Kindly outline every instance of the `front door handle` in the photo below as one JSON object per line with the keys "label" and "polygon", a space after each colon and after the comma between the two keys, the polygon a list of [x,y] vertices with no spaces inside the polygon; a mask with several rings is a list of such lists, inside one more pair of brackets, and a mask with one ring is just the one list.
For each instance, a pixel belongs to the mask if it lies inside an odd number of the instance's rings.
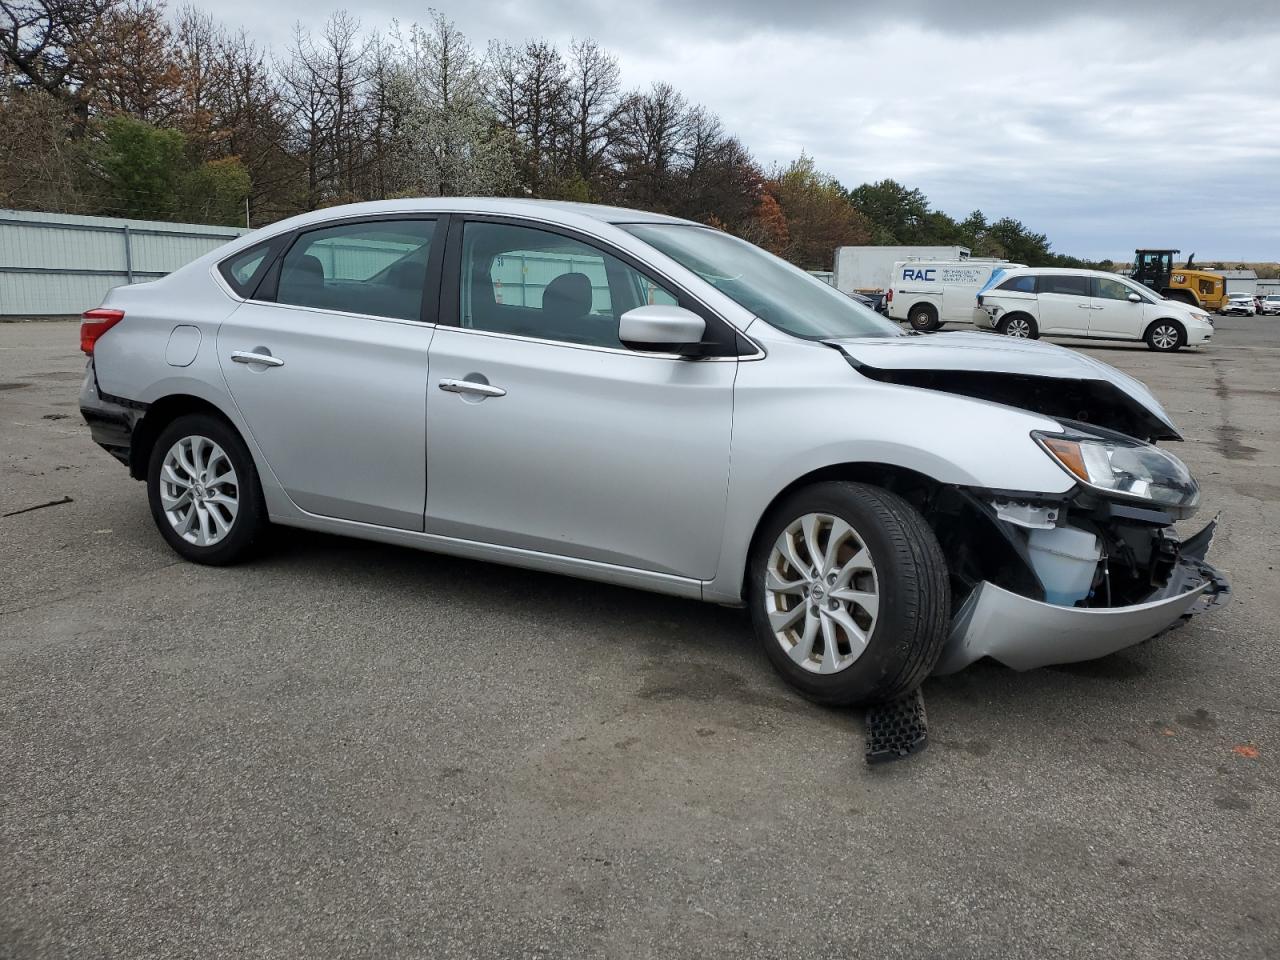
{"label": "front door handle", "polygon": [[236,351],[231,354],[231,358],[233,362],[245,364],[260,364],[271,367],[279,367],[284,365],[284,361],[277,357],[267,354],[243,351]]}
{"label": "front door handle", "polygon": [[443,379],[437,384],[442,391],[461,394],[468,394],[486,397],[501,397],[506,395],[505,389],[485,383],[467,380]]}
{"label": "front door handle", "polygon": [[1093,309],[1092,305],[1085,303],[1087,304],[1078,304],[1078,309]]}

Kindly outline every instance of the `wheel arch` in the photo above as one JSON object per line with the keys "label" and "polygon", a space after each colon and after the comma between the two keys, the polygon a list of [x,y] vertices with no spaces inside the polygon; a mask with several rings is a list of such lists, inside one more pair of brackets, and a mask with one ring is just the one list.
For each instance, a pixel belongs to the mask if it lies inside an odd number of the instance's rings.
{"label": "wheel arch", "polygon": [[1182,340],[1185,343],[1187,339],[1187,331],[1185,323],[1179,318],[1172,316],[1163,316],[1152,320],[1146,327],[1143,332],[1143,339],[1147,338],[1156,326],[1167,323],[1176,326],[1181,333]]}
{"label": "wheel arch", "polygon": [[760,542],[763,532],[781,504],[796,491],[815,484],[830,481],[851,481],[882,487],[898,494],[914,506],[923,498],[928,498],[947,486],[926,474],[901,465],[883,462],[841,462],[814,469],[794,479],[779,490],[757,516],[742,564],[736,572],[736,593],[745,600],[746,569]]}
{"label": "wheel arch", "polygon": [[920,512],[937,537],[952,580],[953,603],[959,604],[976,584],[986,579],[997,580],[1029,597],[1043,598],[1043,588],[1028,562],[1025,550],[997,519],[993,510],[971,491],[904,466],[883,462],[845,462],[814,469],[790,482],[775,495],[757,519],[736,587],[740,600],[747,601],[748,565],[778,507],[793,493],[808,486],[829,481],[850,481],[881,487],[895,493]]}
{"label": "wheel arch", "polygon": [[1038,319],[1031,311],[1025,308],[1015,308],[1001,313],[996,324],[1001,325],[1012,318],[1022,317],[1030,320],[1038,330]]}
{"label": "wheel arch", "polygon": [[155,443],[161,432],[178,417],[197,413],[211,415],[221,420],[243,437],[242,433],[230,416],[211,401],[191,394],[176,393],[164,396],[150,403],[145,414],[136,424],[132,435],[129,466],[130,474],[136,480],[146,480],[147,470]]}

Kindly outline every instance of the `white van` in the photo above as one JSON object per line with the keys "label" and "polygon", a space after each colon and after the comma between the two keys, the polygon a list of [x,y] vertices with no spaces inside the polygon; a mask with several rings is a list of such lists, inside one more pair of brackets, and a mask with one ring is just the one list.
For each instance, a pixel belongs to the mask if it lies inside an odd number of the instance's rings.
{"label": "white van", "polygon": [[974,324],[978,293],[990,280],[994,273],[1024,266],[1007,261],[987,258],[972,258],[964,260],[908,260],[895,263],[888,293],[888,314],[892,319],[909,322],[914,329],[922,331],[936,330],[946,322]]}

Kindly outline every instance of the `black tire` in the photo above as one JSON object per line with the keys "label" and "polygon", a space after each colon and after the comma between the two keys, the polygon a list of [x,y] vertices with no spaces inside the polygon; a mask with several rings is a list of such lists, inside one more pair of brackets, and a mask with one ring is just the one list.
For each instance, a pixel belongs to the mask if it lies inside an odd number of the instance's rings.
{"label": "black tire", "polygon": [[[947,636],[950,614],[949,578],[946,562],[935,535],[921,515],[901,497],[881,488],[853,482],[835,481],[816,484],[789,495],[764,521],[748,564],[748,601],[754,631],[773,667],[806,698],[824,705],[840,706],[886,702],[914,691],[929,675],[940,655]],[[782,533],[800,518],[813,512],[837,517],[853,527],[875,564],[879,610],[862,653],[840,671],[823,675],[805,669],[792,660],[770,626],[765,581],[771,552]]]}
{"label": "black tire", "polygon": [[[153,518],[162,536],[176,552],[187,560],[208,565],[226,565],[238,562],[251,556],[269,522],[258,476],[250,453],[237,431],[221,418],[205,414],[191,414],[177,418],[160,432],[152,451],[147,474],[148,497]],[[185,540],[168,518],[161,500],[161,475],[166,457],[175,444],[186,437],[202,437],[212,441],[220,447],[234,470],[236,481],[219,489],[228,494],[233,488],[239,505],[228,530],[216,543],[201,545]]]}
{"label": "black tire", "polygon": [[[1037,322],[1027,313],[1013,313],[1007,315],[1000,320],[997,329],[1000,334],[1017,338],[1038,339],[1040,335]],[[1027,333],[1021,336],[1014,331],[1018,330],[1020,323]]]}
{"label": "black tire", "polygon": [[[1149,349],[1158,352],[1175,352],[1186,344],[1186,332],[1182,325],[1176,321],[1168,319],[1163,319],[1152,322],[1144,337]],[[1171,341],[1169,337],[1171,332],[1176,337]]]}
{"label": "black tire", "polygon": [[908,314],[908,322],[913,329],[923,332],[933,331],[940,327],[937,310],[930,304],[926,303],[913,305]]}
{"label": "black tire", "polygon": [[1162,292],[1166,298],[1177,302],[1183,303],[1200,308],[1200,304],[1194,294],[1187,290],[1182,288],[1169,288]]}

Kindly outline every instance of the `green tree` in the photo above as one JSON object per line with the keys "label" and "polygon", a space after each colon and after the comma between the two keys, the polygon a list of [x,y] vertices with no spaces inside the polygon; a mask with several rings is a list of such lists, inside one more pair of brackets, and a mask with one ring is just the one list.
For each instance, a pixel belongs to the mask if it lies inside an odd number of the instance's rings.
{"label": "green tree", "polygon": [[864,184],[849,192],[848,196],[853,205],[870,224],[872,237],[871,242],[879,245],[916,244],[928,241],[927,233],[929,209],[927,197],[918,189],[909,189],[893,180],[886,179],[872,184]]}
{"label": "green tree", "polygon": [[872,240],[872,232],[866,220],[848,200],[848,195],[834,178],[817,171],[812,158],[803,154],[784,171],[776,172],[766,184],[766,189],[775,197],[784,217],[788,239],[783,255],[794,263],[807,269],[831,270],[835,248],[840,246],[866,244]]}
{"label": "green tree", "polygon": [[104,211],[115,215],[151,219],[170,219],[179,211],[181,187],[189,169],[184,151],[185,139],[178,130],[156,128],[142,121],[121,115],[110,118],[103,126],[101,147],[90,148],[95,157]]}
{"label": "green tree", "polygon": [[229,157],[205,162],[189,171],[181,183],[182,218],[191,222],[228,225],[243,225],[245,218],[245,200],[249,196],[252,186],[249,174],[239,158]]}

